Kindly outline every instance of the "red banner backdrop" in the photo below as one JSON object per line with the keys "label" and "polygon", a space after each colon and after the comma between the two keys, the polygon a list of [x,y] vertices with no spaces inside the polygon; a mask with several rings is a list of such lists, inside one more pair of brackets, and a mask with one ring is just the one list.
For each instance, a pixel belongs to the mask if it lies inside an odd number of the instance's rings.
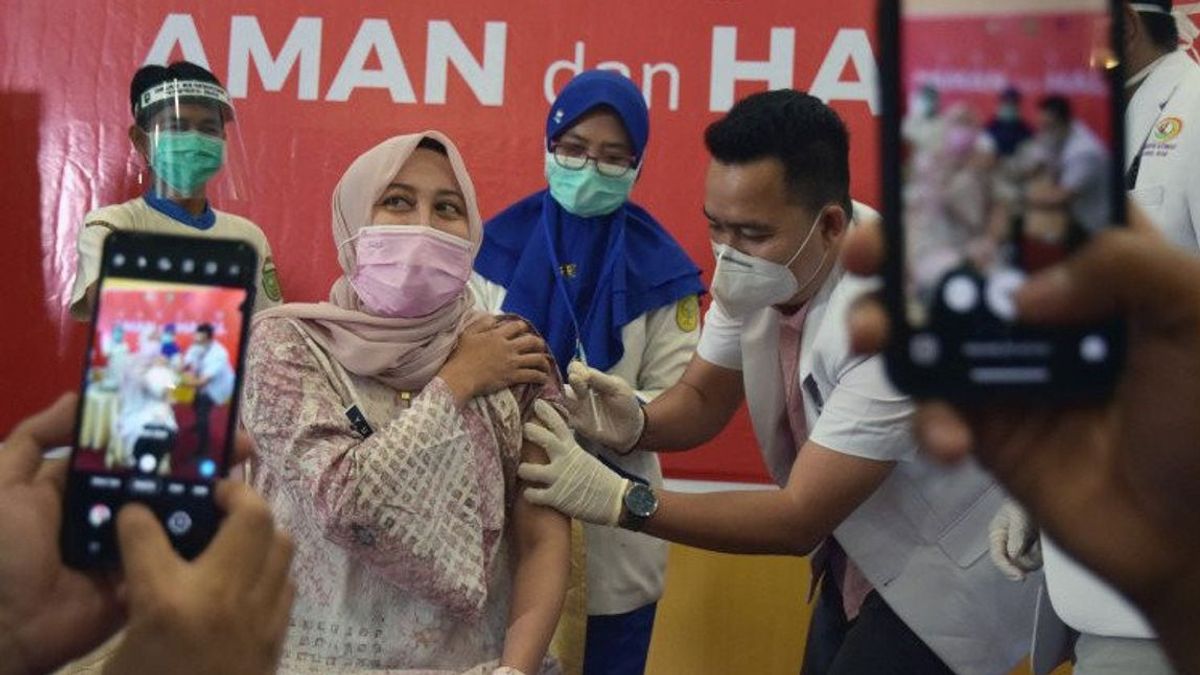
{"label": "red banner backdrop", "polygon": [[[855,196],[870,203],[877,200],[876,67],[871,0],[830,3],[813,0],[682,0],[542,3],[527,0],[407,1],[160,0],[76,2],[65,0],[7,0],[0,9],[0,161],[5,184],[0,197],[8,235],[0,253],[3,278],[0,377],[0,430],[77,382],[87,329],[68,320],[64,308],[75,265],[74,241],[82,215],[91,208],[137,195],[139,163],[127,143],[129,78],[141,64],[183,57],[206,64],[226,83],[235,99],[244,151],[237,159],[250,191],[216,206],[250,217],[264,229],[272,244],[285,296],[290,300],[321,300],[338,272],[329,224],[329,195],[340,174],[356,154],[390,135],[433,127],[447,132],[460,144],[475,179],[485,217],[542,186],[542,134],[549,97],[578,69],[600,67],[623,70],[642,87],[651,104],[652,130],[646,168],[633,197],[659,217],[709,275],[712,265],[701,208],[704,169],[703,129],[740,96],[769,87],[797,87],[830,101],[852,128]],[[664,459],[671,476],[761,481],[765,475],[743,415],[709,447]]]}

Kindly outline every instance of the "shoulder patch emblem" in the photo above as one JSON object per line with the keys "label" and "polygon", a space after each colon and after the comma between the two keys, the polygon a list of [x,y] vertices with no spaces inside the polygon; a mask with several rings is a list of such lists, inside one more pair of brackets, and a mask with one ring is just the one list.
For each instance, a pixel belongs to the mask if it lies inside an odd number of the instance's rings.
{"label": "shoulder patch emblem", "polygon": [[1154,131],[1154,136],[1157,141],[1164,143],[1172,141],[1180,135],[1183,129],[1184,124],[1182,119],[1178,117],[1167,117],[1160,120],[1156,125]]}
{"label": "shoulder patch emblem", "polygon": [[693,332],[698,328],[699,320],[699,300],[697,295],[691,295],[678,301],[676,307],[676,322],[679,329],[685,332]]}
{"label": "shoulder patch emblem", "polygon": [[263,265],[261,285],[264,291],[269,299],[274,302],[279,302],[282,296],[281,289],[278,279],[276,268],[271,257],[267,257]]}

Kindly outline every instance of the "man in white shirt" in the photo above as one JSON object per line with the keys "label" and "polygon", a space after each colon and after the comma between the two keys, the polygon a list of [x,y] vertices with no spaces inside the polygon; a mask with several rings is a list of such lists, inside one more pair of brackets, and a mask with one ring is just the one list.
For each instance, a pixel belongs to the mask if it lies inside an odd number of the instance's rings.
{"label": "man in white shirt", "polygon": [[1094,232],[1108,225],[1111,221],[1109,193],[1111,170],[1111,161],[1108,150],[1096,134],[1081,121],[1074,118],[1071,102],[1065,97],[1053,95],[1043,98],[1039,105],[1039,131],[1038,142],[1042,144],[1048,169],[1058,189],[1056,194],[1042,195],[1069,205],[1073,217],[1087,231]]}
{"label": "man in white shirt", "polygon": [[[1138,204],[1166,239],[1192,252],[1200,252],[1200,182],[1195,179],[1200,166],[1200,130],[1190,127],[1200,122],[1200,68],[1179,46],[1180,34],[1168,0],[1126,3],[1125,29],[1129,103],[1126,112],[1126,186],[1132,200]],[[1163,674],[1174,672],[1146,619],[1125,598],[1062,551],[1058,544],[1043,534],[1039,536],[1038,528],[1023,510],[1011,503],[999,512],[993,522],[992,555],[998,566],[1013,578],[1021,578],[1025,572],[1039,568],[1044,557],[1046,592],[1039,601],[1032,663],[1035,674],[1049,673],[1068,657],[1074,659],[1076,675]]]}
{"label": "man in white shirt", "polygon": [[205,323],[197,327],[194,343],[185,354],[184,363],[185,381],[193,385],[196,390],[193,406],[196,417],[195,428],[197,441],[196,457],[205,457],[209,454],[211,413],[214,406],[226,405],[232,397],[235,381],[235,374],[229,354],[225,347],[213,338],[214,330],[213,325]]}
{"label": "man in white shirt", "polygon": [[688,545],[734,553],[815,555],[816,576],[824,577],[818,616],[843,619],[831,635],[812,642],[828,649],[828,658],[809,658],[808,675],[892,672],[1006,674],[1027,651],[1035,584],[1013,587],[987,562],[986,524],[1004,498],[991,479],[973,465],[946,470],[922,459],[908,430],[913,404],[890,387],[880,358],[854,355],[847,340],[846,315],[866,284],[843,275],[837,252],[857,210],[849,197],[849,140],[844,124],[828,106],[805,93],[783,90],[749,96],[708,129],[705,141],[713,158],[707,174],[705,209],[718,266],[711,289],[715,298],[698,349],[681,380],[644,408],[621,380],[573,364],[570,391],[571,424],[580,434],[619,450],[685,450],[714,438],[746,399],[760,447],[780,490],[686,494],[661,491],[623,479],[578,446],[567,424],[546,406],[537,406],[542,425],[526,425],[526,438],[546,448],[551,464],[521,466],[521,477],[535,486],[524,497],[592,523],[625,527]]}
{"label": "man in white shirt", "polygon": [[109,232],[117,230],[203,238],[238,239],[253,245],[259,257],[258,290],[255,296],[255,311],[281,303],[281,292],[268,240],[260,228],[248,219],[213,208],[208,198],[208,184],[226,164],[228,138],[233,132],[233,108],[226,91],[214,75],[203,67],[182,60],[168,66],[146,65],[136,72],[130,86],[130,100],[134,123],[128,130],[131,143],[145,162],[153,177],[145,194],[123,203],[108,205],[86,214],[78,235],[76,272],[68,308],[74,318],[85,321],[91,317],[103,243]]}

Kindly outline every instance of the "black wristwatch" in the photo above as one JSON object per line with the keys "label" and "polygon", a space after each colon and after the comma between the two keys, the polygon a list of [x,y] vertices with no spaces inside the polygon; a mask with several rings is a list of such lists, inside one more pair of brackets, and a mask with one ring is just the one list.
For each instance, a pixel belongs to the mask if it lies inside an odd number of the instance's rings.
{"label": "black wristwatch", "polygon": [[630,481],[623,497],[623,506],[621,518],[619,525],[625,529],[636,532],[641,531],[648,519],[654,515],[658,508],[659,503],[657,495],[651,487],[640,482]]}

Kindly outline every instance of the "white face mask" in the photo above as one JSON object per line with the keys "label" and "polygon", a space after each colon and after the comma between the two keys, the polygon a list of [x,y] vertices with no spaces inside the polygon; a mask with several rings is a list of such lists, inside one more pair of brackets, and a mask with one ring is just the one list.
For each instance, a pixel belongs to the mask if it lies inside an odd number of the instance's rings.
{"label": "white face mask", "polygon": [[739,318],[758,310],[787,302],[814,281],[824,265],[828,250],[823,256],[816,270],[802,286],[789,268],[805,249],[817,231],[824,210],[822,209],[804,241],[789,260],[782,264],[749,255],[723,244],[711,243],[717,264],[710,290],[722,309],[732,318]]}

